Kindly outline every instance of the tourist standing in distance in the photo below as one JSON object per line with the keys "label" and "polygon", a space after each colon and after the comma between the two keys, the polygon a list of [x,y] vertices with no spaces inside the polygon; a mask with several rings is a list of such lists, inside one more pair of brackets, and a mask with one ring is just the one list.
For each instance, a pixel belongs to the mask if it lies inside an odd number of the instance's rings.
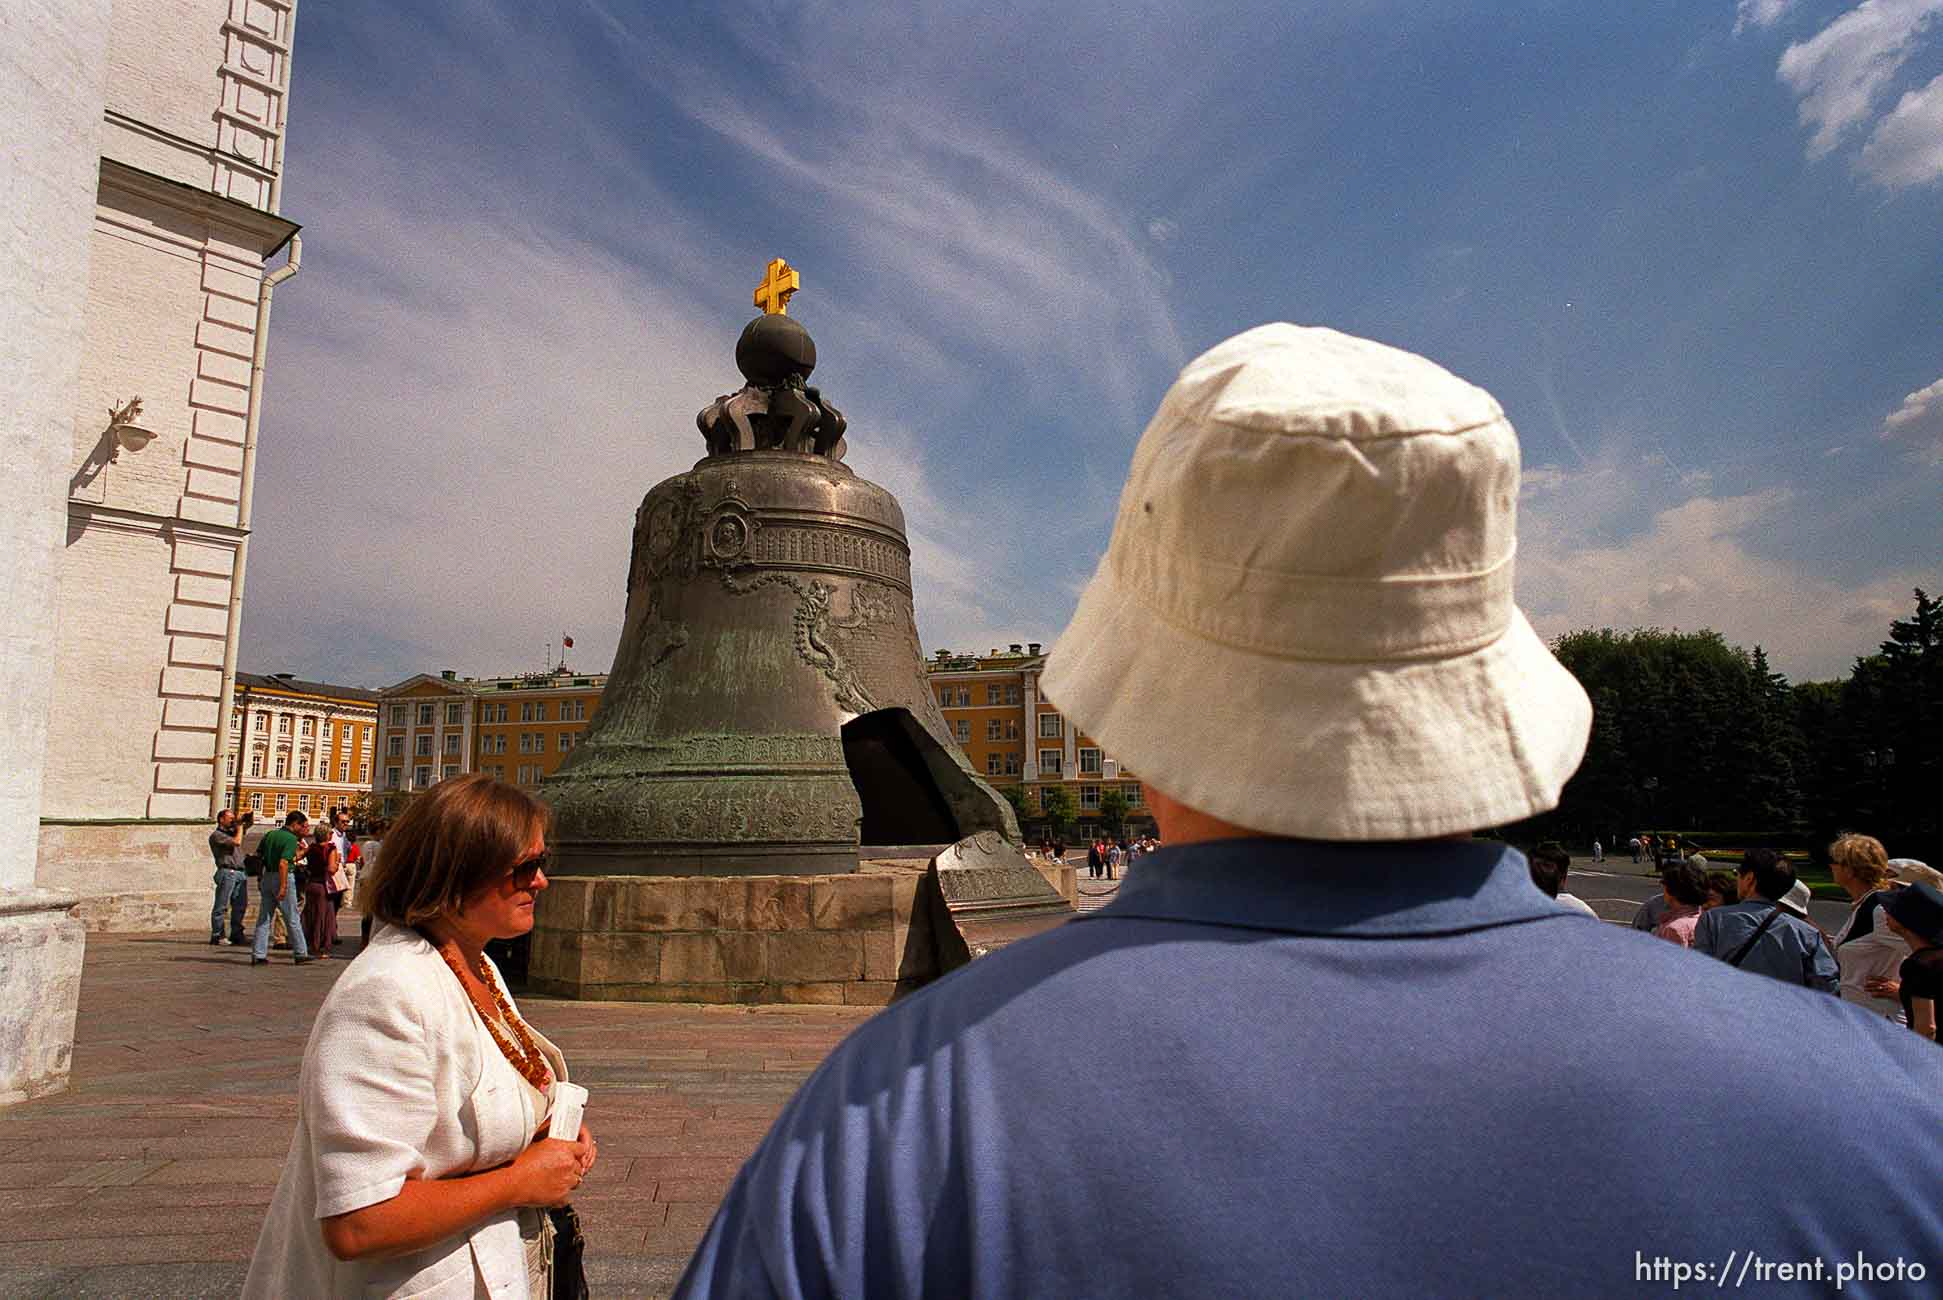
{"label": "tourist standing in distance", "polygon": [[327,827],[319,826],[305,850],[303,875],[304,887],[303,929],[305,942],[312,956],[324,959],[331,956],[337,923],[335,906],[332,901],[334,877],[341,863],[335,838]]}
{"label": "tourist standing in distance", "polygon": [[1704,880],[1706,895],[1703,911],[1737,902],[1737,886],[1735,873],[1720,869],[1711,869],[1705,875]]}
{"label": "tourist standing in distance", "polygon": [[273,916],[281,916],[287,930],[295,964],[302,964],[312,961],[296,909],[298,892],[297,873],[304,856],[300,841],[307,831],[308,819],[302,811],[293,810],[286,815],[283,825],[266,833],[259,847],[263,868],[260,876],[259,907],[253,938],[251,965],[261,965],[267,962]]}
{"label": "tourist standing in distance", "polygon": [[1656,937],[1687,947],[1692,947],[1694,931],[1705,908],[1708,896],[1706,876],[1688,863],[1676,862],[1661,870],[1662,889],[1665,906],[1659,922],[1652,931]]}
{"label": "tourist standing in distance", "polygon": [[[388,822],[381,818],[370,824],[367,831],[367,838],[360,843],[360,857],[358,871],[360,880],[374,877],[379,864],[383,838],[388,832]],[[354,900],[361,914],[360,929],[361,948],[369,943],[373,927],[373,921],[369,908],[365,906],[360,886],[354,880]]]}
{"label": "tourist standing in distance", "polygon": [[1943,892],[1925,883],[1910,884],[1894,893],[1885,907],[1887,924],[1911,948],[1894,979],[1875,977],[1867,981],[1864,988],[1871,996],[1898,999],[1907,1025],[1925,1040],[1943,1043],[1943,1018],[1938,1015],[1943,1003]]}
{"label": "tourist standing in distance", "polygon": [[1528,870],[1534,884],[1544,893],[1566,907],[1590,916],[1597,916],[1596,910],[1582,900],[1562,889],[1569,872],[1570,857],[1564,847],[1555,841],[1546,841],[1535,847],[1528,856]]}
{"label": "tourist standing in distance", "polygon": [[[225,808],[218,813],[215,826],[208,838],[214,864],[214,898],[210,922],[211,930],[210,944],[241,946],[245,943],[243,927],[247,906],[247,878],[243,869],[242,837],[244,828],[230,809]],[[229,916],[228,936],[224,932],[224,912]]]}
{"label": "tourist standing in distance", "polygon": [[370,946],[337,981],[318,1012],[300,1070],[297,1126],[242,1292],[250,1298],[406,1296],[550,1300],[555,1232],[545,1208],[563,1206],[595,1161],[594,1139],[582,1124],[574,1141],[545,1138],[557,1082],[568,1078],[561,1052],[522,1019],[483,945],[531,931],[534,899],[544,888],[546,807],[513,786],[473,773],[440,782],[416,798],[400,820],[365,898],[381,925]]}
{"label": "tourist standing in distance", "polygon": [[353,850],[357,844],[352,832],[348,810],[340,807],[331,812],[331,834],[338,853],[339,872],[342,878],[342,888],[338,891],[340,896],[350,888],[350,867],[356,860]]}
{"label": "tourist standing in distance", "polygon": [[[1667,898],[1664,891],[1650,896],[1641,903],[1630,923],[1632,929],[1648,933],[1654,932],[1663,918],[1667,905]],[[1667,866],[1677,863],[1678,859],[1661,859],[1656,856],[1655,861],[1660,864],[1657,869],[1662,874]]]}
{"label": "tourist standing in distance", "polygon": [[[1511,602],[1519,454],[1512,428],[1491,396],[1417,356],[1327,330],[1272,324],[1225,342],[1186,367],[1136,447],[1109,548],[1045,667],[1043,690],[1078,727],[1140,774],[1166,842],[1102,909],[969,964],[866,1021],[808,1080],[732,1185],[676,1292],[682,1295],[1254,1295],[1313,1289],[1369,1295],[1614,1294],[1635,1288],[1639,1259],[1933,1254],[1943,1235],[1943,1106],[1933,1048],[1835,999],[1753,978],[1560,908],[1533,886],[1521,854],[1466,835],[1551,809],[1585,750],[1589,701]],[[1812,1134],[1814,1150],[1843,1152],[1840,1182],[1805,1179],[1800,1141],[1722,1138],[1758,1117],[1761,1134]],[[1079,1108],[1019,1104],[1070,1090],[1073,1079],[1116,1081]],[[1640,1116],[1652,1115],[1655,1158],[1639,1158]]]}
{"label": "tourist standing in distance", "polygon": [[1745,852],[1737,879],[1738,902],[1704,912],[1694,931],[1691,947],[1741,969],[1833,994],[1839,994],[1840,976],[1836,961],[1817,928],[1783,903],[1798,882],[1791,867],[1773,849],[1759,848]]}

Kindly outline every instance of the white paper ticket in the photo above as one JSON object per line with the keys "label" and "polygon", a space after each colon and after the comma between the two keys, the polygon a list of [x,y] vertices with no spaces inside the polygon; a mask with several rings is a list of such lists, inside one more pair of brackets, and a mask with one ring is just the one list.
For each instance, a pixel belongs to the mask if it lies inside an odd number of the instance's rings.
{"label": "white paper ticket", "polygon": [[557,1079],[552,1086],[552,1108],[548,1134],[549,1138],[572,1141],[577,1138],[589,1092],[585,1087]]}

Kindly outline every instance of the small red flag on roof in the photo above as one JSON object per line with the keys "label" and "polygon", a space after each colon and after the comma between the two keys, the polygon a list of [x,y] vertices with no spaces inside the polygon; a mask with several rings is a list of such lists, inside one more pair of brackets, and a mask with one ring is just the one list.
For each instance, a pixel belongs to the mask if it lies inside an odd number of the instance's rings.
{"label": "small red flag on roof", "polygon": [[573,648],[574,642],[572,638],[563,634],[562,643],[565,648]]}

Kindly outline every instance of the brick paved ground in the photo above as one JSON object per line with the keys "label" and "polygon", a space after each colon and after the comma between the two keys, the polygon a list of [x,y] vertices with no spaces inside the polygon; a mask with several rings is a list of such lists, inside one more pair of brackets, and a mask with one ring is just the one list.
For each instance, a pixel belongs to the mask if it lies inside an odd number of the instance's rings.
{"label": "brick paved ground", "polygon": [[[244,949],[212,948],[195,935],[89,936],[72,1081],[68,1092],[0,1111],[0,1296],[235,1296],[294,1128],[296,1071],[314,1013],[344,960],[294,967],[283,953],[268,967],[251,969]],[[657,1295],[670,1289],[731,1178],[802,1078],[870,1011],[862,1008],[735,1008],[563,1002],[528,996],[521,1007],[567,1055],[574,1078],[593,1090],[587,1120],[601,1141],[601,1160],[575,1199],[590,1241],[589,1275],[597,1295]]]}

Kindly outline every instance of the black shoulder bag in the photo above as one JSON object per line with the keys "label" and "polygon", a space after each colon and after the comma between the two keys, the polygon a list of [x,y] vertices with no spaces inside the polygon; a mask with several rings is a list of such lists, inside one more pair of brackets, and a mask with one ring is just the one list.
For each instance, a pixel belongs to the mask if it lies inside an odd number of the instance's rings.
{"label": "black shoulder bag", "polygon": [[575,1209],[569,1204],[547,1210],[555,1231],[552,1268],[552,1300],[589,1300],[590,1292],[584,1269],[585,1241]]}
{"label": "black shoulder bag", "polygon": [[1781,904],[1775,903],[1772,909],[1744,943],[1727,959],[1727,964],[1738,968],[1756,943],[1782,912]]}

